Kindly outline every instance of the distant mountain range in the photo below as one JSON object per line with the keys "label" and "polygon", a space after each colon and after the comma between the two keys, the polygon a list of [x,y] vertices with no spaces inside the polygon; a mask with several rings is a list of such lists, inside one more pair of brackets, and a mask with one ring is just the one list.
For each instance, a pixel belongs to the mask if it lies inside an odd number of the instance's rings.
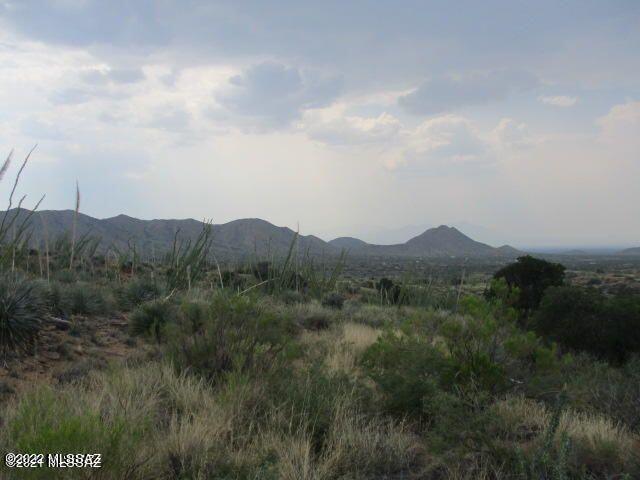
{"label": "distant mountain range", "polygon": [[351,254],[385,256],[445,257],[514,257],[522,253],[514,248],[507,245],[497,248],[473,240],[455,228],[442,225],[436,228],[431,228],[403,243],[392,245],[374,245],[352,237],[340,237],[329,242],[331,245],[349,250]]}
{"label": "distant mountain range", "polygon": [[[301,253],[308,252],[313,255],[337,255],[344,249],[351,255],[364,256],[446,257],[515,257],[522,253],[508,245],[497,248],[472,240],[455,228],[443,225],[425,231],[404,243],[392,245],[380,245],[370,244],[356,238],[346,237],[337,238],[328,242],[312,235],[299,235],[296,250]],[[202,230],[204,222],[192,219],[176,220],[141,220],[124,215],[103,219],[97,219],[81,213],[78,215],[77,236],[88,234],[101,238],[101,250],[113,247],[126,250],[132,244],[143,254],[160,254],[171,249],[177,231],[180,239],[196,239]],[[287,252],[295,236],[295,232],[289,228],[276,226],[264,220],[252,218],[236,220],[226,223],[213,225],[213,244],[216,254],[222,257],[239,257],[249,255],[282,254]],[[50,240],[69,233],[72,229],[74,212],[70,210],[57,211],[45,210],[34,213],[31,224],[34,243],[41,243],[46,232]],[[17,213],[22,217],[30,213],[23,209]]]}
{"label": "distant mountain range", "polygon": [[628,248],[618,252],[619,255],[634,256],[640,256],[640,247],[634,247],[632,248]]}
{"label": "distant mountain range", "polygon": [[[163,254],[172,248],[176,232],[178,241],[195,240],[203,230],[204,222],[193,219],[142,220],[124,215],[103,219],[97,219],[79,212],[77,224],[77,236],[90,235],[101,239],[99,250],[105,251],[110,248],[125,250],[134,244],[141,255]],[[241,257],[253,254],[265,255],[271,252],[279,254],[287,251],[295,236],[295,232],[287,227],[279,227],[260,219],[242,219],[212,226],[213,245],[215,253],[222,258]],[[35,213],[31,219],[32,238],[34,243],[41,244],[45,234],[51,240],[70,233],[72,229],[74,214],[73,210],[43,210]],[[307,236],[299,235],[297,248],[301,252],[340,254],[339,250],[320,239],[311,235]],[[30,213],[23,210],[18,214],[22,217]]]}

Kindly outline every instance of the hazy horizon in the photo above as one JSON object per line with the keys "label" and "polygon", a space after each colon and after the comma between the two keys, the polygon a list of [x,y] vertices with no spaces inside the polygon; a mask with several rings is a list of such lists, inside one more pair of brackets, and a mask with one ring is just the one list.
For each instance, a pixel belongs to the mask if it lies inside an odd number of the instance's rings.
{"label": "hazy horizon", "polygon": [[0,186],[0,198],[7,198],[20,162],[35,143],[39,144],[22,178],[16,196],[29,195],[25,207],[32,207],[42,194],[47,195],[41,209],[73,209],[76,180],[80,186],[83,212],[99,219],[124,214],[139,218],[213,218],[217,224],[240,218],[259,218],[326,239],[349,235],[367,240],[398,238],[419,228],[451,224],[476,240],[525,248],[544,247],[590,248],[640,246],[640,55],[640,3],[629,1],[456,2],[217,2],[195,0],[155,2],[75,0],[0,0],[0,142],[3,156],[15,147],[14,162]]}

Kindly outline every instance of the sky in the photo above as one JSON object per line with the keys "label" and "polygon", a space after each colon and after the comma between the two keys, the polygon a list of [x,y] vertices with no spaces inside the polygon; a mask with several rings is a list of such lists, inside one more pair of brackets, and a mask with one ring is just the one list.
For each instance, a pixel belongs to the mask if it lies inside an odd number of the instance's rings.
{"label": "sky", "polygon": [[73,209],[78,181],[83,212],[101,219],[123,213],[140,218],[208,218],[217,223],[257,217],[327,239],[339,236],[361,236],[370,241],[383,240],[386,231],[408,231],[414,226],[465,225],[483,240],[520,246],[568,245],[640,245],[640,2],[635,0],[493,1],[348,1],[72,0],[0,0],[0,156],[14,150],[13,164],[0,185],[0,198],[6,199],[21,159],[37,143],[17,193],[28,195],[25,206],[32,206],[45,193],[42,209]]}

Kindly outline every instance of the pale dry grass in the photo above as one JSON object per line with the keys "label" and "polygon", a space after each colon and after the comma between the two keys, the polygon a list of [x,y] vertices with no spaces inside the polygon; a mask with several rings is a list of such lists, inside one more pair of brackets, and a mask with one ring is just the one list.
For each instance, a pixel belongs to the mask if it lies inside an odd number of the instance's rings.
{"label": "pale dry grass", "polygon": [[298,340],[304,349],[306,359],[320,359],[333,372],[357,373],[357,362],[362,353],[378,339],[382,331],[367,325],[350,322],[341,324],[335,325],[330,329],[315,331],[305,330],[299,335]]}
{"label": "pale dry grass", "polygon": [[[417,464],[422,454],[421,442],[403,424],[388,419],[370,418],[357,411],[350,396],[346,394],[338,398],[332,407],[334,414],[326,439],[320,452],[315,451],[312,438],[314,429],[313,425],[291,425],[284,431],[278,428],[270,429],[268,425],[257,437],[259,446],[253,448],[262,452],[272,452],[276,457],[277,478],[289,480],[326,480],[340,478],[358,479],[381,478],[389,478],[385,475],[406,473]],[[279,422],[274,418],[274,425]],[[279,414],[274,412],[275,418]]]}
{"label": "pale dry grass", "polygon": [[210,408],[212,400],[205,381],[192,376],[177,374],[170,364],[149,362],[141,366],[130,368],[120,368],[105,372],[94,373],[90,378],[88,388],[95,401],[100,403],[102,410],[107,411],[114,409],[127,412],[132,415],[138,412],[141,417],[147,417],[151,414],[166,416],[176,413],[190,415],[204,408]]}
{"label": "pale dry grass", "polygon": [[[623,426],[602,415],[580,412],[569,409],[562,412],[555,440],[559,441],[561,435],[566,434],[576,448],[576,461],[580,464],[591,465],[597,470],[597,464],[607,464],[623,468],[639,460],[637,450],[640,439]],[[530,432],[536,436],[547,428],[551,421],[553,414],[549,409],[539,402],[521,397],[513,397],[495,404],[496,413],[510,431]]]}
{"label": "pale dry grass", "polygon": [[634,440],[632,434],[623,426],[615,423],[609,419],[602,416],[580,412],[574,412],[568,411],[562,415],[559,430],[566,431],[569,436],[577,440],[585,447],[594,451],[598,450],[602,445],[607,444],[616,445],[620,452],[624,454],[630,452],[633,446]]}
{"label": "pale dry grass", "polygon": [[337,332],[333,334],[333,342],[329,347],[325,361],[328,368],[333,371],[339,371],[352,374],[357,372],[357,362],[363,352],[377,340],[382,333],[382,331],[363,324],[348,322],[338,328]]}
{"label": "pale dry grass", "polygon": [[399,313],[397,309],[371,304],[363,304],[353,309],[346,309],[347,318],[352,322],[371,326],[375,328],[390,324],[397,323],[399,317]]}
{"label": "pale dry grass", "polygon": [[157,451],[157,464],[156,471],[160,471],[168,478],[174,477],[178,474],[187,475],[194,480],[207,479],[212,455],[220,450],[221,438],[218,431],[215,427],[215,422],[211,422],[213,415],[199,415],[193,418],[173,416],[167,429],[158,440]]}
{"label": "pale dry grass", "polygon": [[445,478],[448,480],[493,480],[510,479],[514,477],[505,473],[502,468],[480,458],[473,457],[457,463],[453,462],[443,465],[443,475],[436,478]]}
{"label": "pale dry grass", "polygon": [[313,300],[306,303],[298,303],[291,305],[277,305],[268,307],[278,313],[292,316],[295,321],[299,326],[313,330],[320,330],[328,328],[336,322],[342,313],[338,310],[326,307],[316,300]]}
{"label": "pale dry grass", "polygon": [[279,435],[271,433],[267,433],[261,437],[263,448],[267,448],[273,450],[277,456],[278,460],[278,478],[285,480],[321,480],[327,477],[320,469],[315,460],[313,452],[313,448],[310,436],[304,432],[299,432],[287,435]]}
{"label": "pale dry grass", "polygon": [[339,341],[340,330],[336,328],[321,330],[303,330],[297,338],[300,345],[304,351],[304,357],[297,359],[291,364],[295,368],[299,368],[315,362],[320,363],[326,362],[326,359],[335,348],[335,346]]}
{"label": "pale dry grass", "polygon": [[329,478],[371,478],[372,473],[397,474],[406,471],[416,464],[422,453],[422,447],[417,438],[409,432],[404,423],[386,419],[366,417],[355,409],[348,395],[338,399],[325,450],[321,460],[320,471],[325,472]]}
{"label": "pale dry grass", "polygon": [[516,428],[531,431],[540,431],[546,427],[551,418],[551,414],[547,410],[543,404],[520,396],[506,398],[496,403],[493,407],[496,414],[504,423],[505,429]]}
{"label": "pale dry grass", "polygon": [[[150,422],[150,430],[145,442],[148,447],[143,471],[155,478],[181,478],[206,479],[221,465],[243,465],[255,463],[263,446],[252,441],[258,432],[254,422],[256,411],[261,401],[262,389],[259,381],[249,381],[241,376],[229,378],[228,382],[218,389],[213,389],[205,382],[197,377],[176,373],[170,364],[152,362],[140,367],[119,369],[110,373],[96,375],[88,395],[93,396],[95,402],[99,403],[102,412],[108,416],[109,412],[124,409],[131,422]],[[274,417],[281,412],[273,412]]]}
{"label": "pale dry grass", "polygon": [[358,353],[360,353],[377,341],[382,332],[380,329],[376,329],[366,325],[349,322],[343,325],[342,332],[342,337],[344,341],[352,345],[353,349]]}
{"label": "pale dry grass", "polygon": [[580,464],[587,465],[593,471],[611,470],[612,467],[621,471],[625,470],[633,465],[637,466],[640,462],[640,439],[627,430],[623,425],[614,422],[605,416],[567,411],[562,415],[559,430],[565,432],[576,444],[576,455]]}

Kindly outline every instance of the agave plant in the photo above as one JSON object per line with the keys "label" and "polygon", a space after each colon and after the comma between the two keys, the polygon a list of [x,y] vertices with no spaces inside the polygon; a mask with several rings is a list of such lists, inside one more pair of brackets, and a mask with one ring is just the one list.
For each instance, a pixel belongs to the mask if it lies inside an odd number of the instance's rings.
{"label": "agave plant", "polygon": [[5,358],[11,352],[28,352],[32,349],[39,334],[46,309],[42,296],[34,283],[15,276],[6,274],[0,277],[0,357]]}

